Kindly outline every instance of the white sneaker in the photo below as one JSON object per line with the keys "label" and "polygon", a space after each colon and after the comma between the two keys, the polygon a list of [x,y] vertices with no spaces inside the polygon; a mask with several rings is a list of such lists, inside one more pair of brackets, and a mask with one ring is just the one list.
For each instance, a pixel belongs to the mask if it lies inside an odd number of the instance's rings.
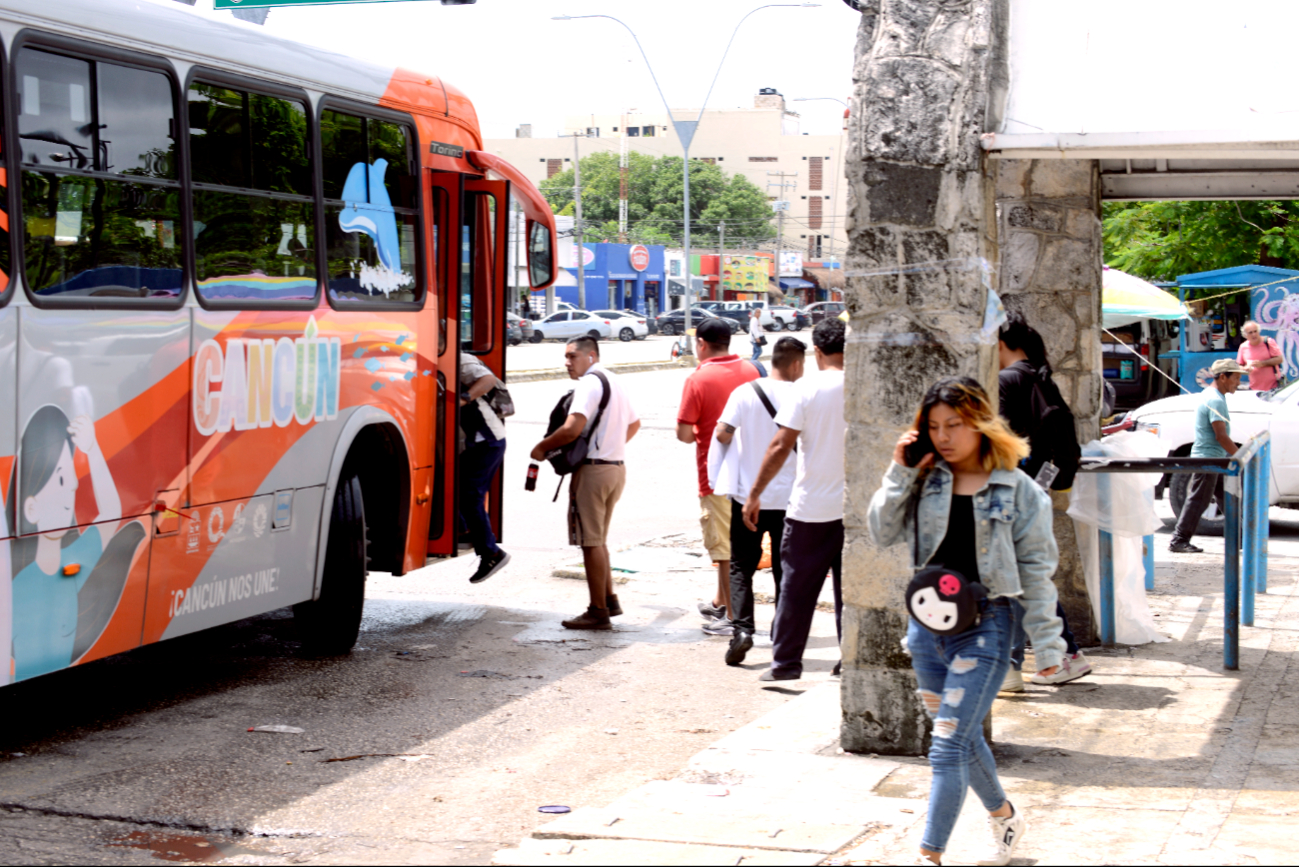
{"label": "white sneaker", "polygon": [[715,619],[702,626],[702,631],[706,634],[712,636],[734,636],[734,628],[732,622],[726,619]]}
{"label": "white sneaker", "polygon": [[992,838],[987,849],[976,863],[982,867],[1000,867],[1009,863],[1028,826],[1026,819],[1012,806],[1012,815],[1007,818],[988,817],[988,825]]}
{"label": "white sneaker", "polygon": [[1089,662],[1085,659],[1081,650],[1072,655],[1066,655],[1063,659],[1058,671],[1051,675],[1034,674],[1030,679],[1030,683],[1044,685],[1059,685],[1079,678],[1091,672],[1092,668]]}
{"label": "white sneaker", "polygon": [[1011,665],[999,690],[1001,692],[1023,692],[1025,689],[1024,682],[1021,671],[1017,670]]}

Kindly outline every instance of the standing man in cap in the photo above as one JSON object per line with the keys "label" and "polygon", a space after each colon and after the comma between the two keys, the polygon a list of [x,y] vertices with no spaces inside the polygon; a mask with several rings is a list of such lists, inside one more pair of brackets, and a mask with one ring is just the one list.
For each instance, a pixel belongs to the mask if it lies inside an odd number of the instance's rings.
{"label": "standing man in cap", "polygon": [[685,382],[677,420],[677,436],[680,442],[695,445],[704,544],[712,560],[717,563],[717,591],[711,603],[699,602],[699,610],[708,621],[703,630],[710,635],[733,635],[729,617],[733,610],[730,595],[730,543],[731,503],[728,497],[714,494],[708,480],[708,456],[716,425],[731,394],[738,386],[761,377],[758,368],[752,363],[730,352],[731,331],[725,320],[718,318],[703,319],[696,329],[696,352],[698,366]]}
{"label": "standing man in cap", "polygon": [[[1230,435],[1230,418],[1225,396],[1236,392],[1245,369],[1234,359],[1220,359],[1212,364],[1210,371],[1213,377],[1212,384],[1203,392],[1203,399],[1196,410],[1195,435],[1190,457],[1226,458],[1235,454],[1237,447]],[[1216,499],[1221,510],[1223,503],[1223,475],[1214,472],[1191,475],[1186,496],[1169,547],[1172,553],[1201,553],[1202,549],[1190,542],[1211,499]]]}

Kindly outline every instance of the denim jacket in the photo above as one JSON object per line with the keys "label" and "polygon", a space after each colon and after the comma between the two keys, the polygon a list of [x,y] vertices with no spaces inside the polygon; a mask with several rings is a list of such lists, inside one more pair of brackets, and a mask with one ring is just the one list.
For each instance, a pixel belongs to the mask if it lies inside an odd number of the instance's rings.
{"label": "denim jacket", "polygon": [[[1022,471],[993,470],[986,485],[973,498],[979,577],[991,596],[1018,597],[1024,609],[1024,629],[1032,640],[1038,670],[1060,664],[1066,651],[1061,620],[1056,616],[1057,592],[1051,579],[1058,565],[1058,548],[1054,537],[1052,507],[1048,495]],[[912,503],[917,492],[920,500],[914,516],[919,526],[919,562],[912,565],[919,569],[933,557],[946,535],[954,478],[949,466],[939,458],[922,480],[917,470],[891,464],[871,502],[868,514],[868,529],[875,544],[884,547],[905,542],[912,560],[915,555]]]}

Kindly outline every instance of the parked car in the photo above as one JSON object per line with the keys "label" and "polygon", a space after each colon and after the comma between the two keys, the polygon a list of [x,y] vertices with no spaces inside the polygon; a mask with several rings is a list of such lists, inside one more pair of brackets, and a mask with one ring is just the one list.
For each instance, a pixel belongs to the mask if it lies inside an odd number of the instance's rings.
{"label": "parked car", "polygon": [[806,326],[807,317],[803,316],[799,310],[793,307],[781,305],[776,305],[768,308],[774,318],[782,323],[785,331],[797,331]]}
{"label": "parked car", "polygon": [[645,317],[631,312],[610,310],[593,311],[593,315],[607,319],[611,321],[611,334],[624,342],[628,342],[634,339],[643,339],[648,336],[649,332]]}
{"label": "parked car", "polygon": [[[535,321],[545,317],[545,308],[544,301],[539,303],[534,301],[527,317]],[[566,302],[556,301],[555,308],[556,312],[570,312],[580,309]]]}
{"label": "parked car", "polygon": [[766,331],[795,330],[796,318],[792,308],[780,306],[765,305],[762,301],[726,301],[723,309],[713,311],[724,317],[732,319],[739,323],[740,329],[747,332],[751,311],[758,308],[761,312],[760,323]]}
{"label": "parked car", "polygon": [[[684,310],[675,310],[660,315],[657,319],[657,323],[659,332],[666,335],[672,335],[682,333],[684,329]],[[691,312],[693,328],[700,320],[707,318],[715,318],[727,323],[730,327],[732,334],[738,333],[740,326],[733,320],[722,317],[707,310],[692,306]]]}
{"label": "parked car", "polygon": [[828,301],[812,303],[803,308],[804,313],[809,316],[813,325],[817,324],[824,319],[837,317],[847,309],[843,302]]}
{"label": "parked car", "polygon": [[1129,325],[1112,327],[1101,333],[1104,378],[1106,384],[1113,387],[1115,395],[1114,406],[1119,409],[1131,409],[1176,393],[1178,386],[1171,380],[1175,370],[1175,362],[1171,359],[1160,359],[1160,355],[1178,348],[1178,323],[1155,320],[1145,320]]}
{"label": "parked car", "polygon": [[700,301],[691,307],[697,307],[711,311],[711,312],[720,313],[726,302],[709,300],[707,301]]}
{"label": "parked car", "polygon": [[[1299,508],[1299,382],[1276,392],[1242,391],[1226,396],[1230,417],[1232,439],[1241,444],[1262,430],[1271,430],[1272,452],[1269,502]],[[1129,412],[1123,420],[1122,427],[1155,434],[1167,448],[1169,456],[1183,457],[1189,455],[1195,434],[1195,412],[1202,398],[1202,392],[1180,395],[1152,402]],[[1172,508],[1179,515],[1185,499],[1190,474],[1167,475],[1159,485],[1167,490]],[[1212,502],[1200,523],[1200,533],[1222,533],[1223,516]]]}
{"label": "parked car", "polygon": [[507,341],[511,346],[518,345],[523,342],[531,342],[534,330],[532,321],[513,313],[506,312],[507,330]]}
{"label": "parked car", "polygon": [[647,314],[642,314],[632,310],[624,310],[622,312],[634,315],[644,319],[650,336],[658,333],[656,316]]}
{"label": "parked car", "polygon": [[612,336],[612,320],[604,319],[586,311],[573,310],[557,312],[534,324],[534,332],[531,342],[538,343],[546,339],[567,339],[584,335],[607,339]]}

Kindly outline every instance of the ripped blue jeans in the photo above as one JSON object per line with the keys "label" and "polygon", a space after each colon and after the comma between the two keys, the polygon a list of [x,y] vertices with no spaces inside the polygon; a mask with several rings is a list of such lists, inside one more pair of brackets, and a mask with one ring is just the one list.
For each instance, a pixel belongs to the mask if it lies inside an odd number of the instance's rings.
{"label": "ripped blue jeans", "polygon": [[983,721],[989,711],[1010,666],[1010,656],[1022,610],[1017,600],[1004,597],[986,601],[980,624],[954,637],[938,637],[910,619],[906,642],[917,677],[921,699],[934,723],[929,759],[932,780],[927,820],[921,846],[933,852],[943,852],[961,810],[967,789],[972,787],[986,809],[993,811],[1005,804],[1006,796],[999,781],[993,755],[983,735]]}

